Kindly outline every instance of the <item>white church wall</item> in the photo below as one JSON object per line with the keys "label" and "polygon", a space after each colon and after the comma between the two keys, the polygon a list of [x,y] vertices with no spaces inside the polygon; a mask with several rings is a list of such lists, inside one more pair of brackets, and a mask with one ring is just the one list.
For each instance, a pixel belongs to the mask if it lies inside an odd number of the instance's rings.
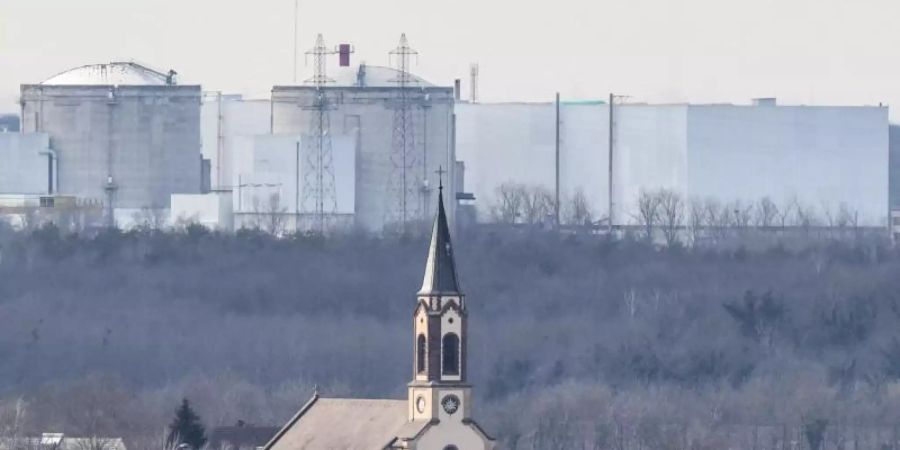
{"label": "white church wall", "polygon": [[428,430],[416,443],[415,450],[444,450],[448,444],[454,445],[460,449],[486,449],[491,448],[490,443],[485,441],[481,436],[473,427],[463,423],[460,419],[454,416],[462,416],[462,410],[452,416],[445,413],[441,407],[438,419],[440,420],[439,425]]}

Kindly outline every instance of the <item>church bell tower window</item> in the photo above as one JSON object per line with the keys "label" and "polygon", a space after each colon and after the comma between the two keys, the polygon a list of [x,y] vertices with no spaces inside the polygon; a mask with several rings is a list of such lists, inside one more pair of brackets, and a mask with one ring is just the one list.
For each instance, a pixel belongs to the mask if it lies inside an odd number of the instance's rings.
{"label": "church bell tower window", "polygon": [[424,334],[419,334],[417,338],[417,351],[416,355],[417,373],[421,374],[425,373],[426,369],[427,357],[427,342],[426,338]]}
{"label": "church bell tower window", "polygon": [[443,359],[442,364],[443,370],[443,374],[448,375],[459,375],[459,337],[453,333],[447,333],[442,340],[442,351]]}

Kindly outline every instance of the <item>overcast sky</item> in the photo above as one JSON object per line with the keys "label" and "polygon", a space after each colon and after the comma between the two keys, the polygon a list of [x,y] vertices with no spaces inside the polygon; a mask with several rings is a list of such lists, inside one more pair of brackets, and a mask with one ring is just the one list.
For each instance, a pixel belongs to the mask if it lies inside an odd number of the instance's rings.
{"label": "overcast sky", "polygon": [[[354,61],[385,65],[402,31],[421,54],[413,71],[436,84],[451,85],[454,78],[462,78],[467,92],[469,64],[477,61],[481,67],[480,96],[482,101],[547,100],[558,90],[566,98],[605,98],[610,91],[631,95],[634,101],[747,103],[751,97],[776,96],[784,104],[900,104],[900,0],[558,0],[537,2],[529,0],[300,0],[300,48],[307,49],[320,31],[330,45],[346,41],[355,45]],[[200,83],[204,88],[264,97],[272,85],[291,83],[293,62],[293,0],[0,0],[0,111],[17,111],[18,84],[41,81],[72,66],[125,59],[145,62],[157,68],[178,70],[182,83]],[[891,117],[900,121],[900,108]],[[308,73],[301,57],[301,73]]]}

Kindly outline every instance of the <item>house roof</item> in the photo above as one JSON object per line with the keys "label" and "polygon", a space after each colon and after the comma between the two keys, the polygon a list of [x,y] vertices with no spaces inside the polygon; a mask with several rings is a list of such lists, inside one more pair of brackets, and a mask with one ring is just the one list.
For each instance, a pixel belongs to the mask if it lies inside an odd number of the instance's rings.
{"label": "house roof", "polygon": [[250,425],[240,422],[234,426],[225,426],[214,428],[210,434],[209,443],[211,448],[222,448],[223,444],[227,443],[236,448],[256,448],[265,445],[279,431],[279,427],[261,426]]}
{"label": "house roof", "polygon": [[406,400],[371,399],[321,398],[315,394],[312,399],[284,426],[266,446],[266,450],[327,450],[331,449],[354,450],[375,450],[384,448],[397,437],[411,432],[407,424],[408,406]]}
{"label": "house roof", "polygon": [[97,437],[93,438],[79,437],[68,437],[61,433],[45,433],[40,437],[0,438],[0,450],[21,450],[25,449],[30,450],[126,450],[126,446],[121,438],[117,438]]}
{"label": "house roof", "polygon": [[448,293],[455,294],[460,292],[450,235],[443,200],[442,189],[440,189],[437,215],[434,222],[423,281],[419,294],[439,294]]}

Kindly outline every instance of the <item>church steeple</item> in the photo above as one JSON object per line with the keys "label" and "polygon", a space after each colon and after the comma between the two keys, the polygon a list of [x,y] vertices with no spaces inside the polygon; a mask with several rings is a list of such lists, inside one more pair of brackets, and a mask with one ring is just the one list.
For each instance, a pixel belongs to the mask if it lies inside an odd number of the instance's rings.
{"label": "church steeple", "polygon": [[423,282],[418,295],[425,295],[458,294],[460,291],[453,253],[453,249],[443,201],[442,185],[439,190],[438,211],[433,226]]}
{"label": "church steeple", "polygon": [[413,379],[409,386],[410,420],[462,420],[469,417],[470,388],[467,382],[467,354],[468,340],[467,311],[464,294],[460,291],[454,258],[454,253],[441,189],[439,195],[437,212],[432,231],[422,286],[417,295],[417,304],[413,317],[414,340],[413,363]]}

